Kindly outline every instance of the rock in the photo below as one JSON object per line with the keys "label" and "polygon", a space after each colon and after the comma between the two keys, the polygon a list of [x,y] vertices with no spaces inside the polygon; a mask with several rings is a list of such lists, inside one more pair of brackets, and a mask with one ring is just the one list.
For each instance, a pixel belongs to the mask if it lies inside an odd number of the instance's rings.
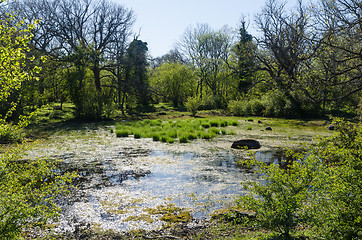
{"label": "rock", "polygon": [[249,139],[243,139],[245,140],[234,141],[232,144],[231,148],[238,149],[259,149],[261,146],[259,142],[255,140]]}
{"label": "rock", "polygon": [[270,127],[266,127],[266,129],[264,130],[271,131],[272,131],[272,128]]}
{"label": "rock", "polygon": [[335,130],[335,126],[333,125],[329,125],[328,128],[328,130],[333,130],[331,131]]}

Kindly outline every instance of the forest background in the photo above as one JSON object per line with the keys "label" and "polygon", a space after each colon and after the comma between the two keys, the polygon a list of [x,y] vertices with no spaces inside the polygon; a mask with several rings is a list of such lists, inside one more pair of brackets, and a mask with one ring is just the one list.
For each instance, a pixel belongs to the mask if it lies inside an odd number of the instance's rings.
{"label": "forest background", "polygon": [[287,9],[284,4],[274,0],[267,1],[261,11],[255,17],[255,23],[262,34],[257,39],[248,33],[246,22],[242,20],[237,30],[226,26],[220,29],[213,29],[206,23],[187,28],[176,44],[174,49],[162,57],[154,58],[148,55],[147,43],[139,39],[132,29],[135,21],[135,13],[121,5],[106,1],[97,2],[86,0],[71,1],[31,0],[5,2],[1,4],[1,15],[15,14],[14,22],[24,21],[24,25],[36,23],[27,46],[26,59],[18,66],[26,72],[36,66],[38,71],[17,87],[8,89],[8,96],[0,103],[0,113],[7,123],[16,123],[20,116],[28,115],[36,109],[47,104],[60,103],[60,110],[65,102],[74,103],[74,114],[77,118],[98,120],[118,115],[152,110],[154,104],[162,102],[170,103],[175,107],[183,107],[189,99],[200,109],[222,109],[233,115],[245,116],[252,115],[275,117],[322,117],[328,114],[345,114],[356,116],[360,108],[362,83],[361,79],[362,65],[361,40],[361,2],[352,0],[322,1],[306,5],[299,1],[296,8]]}

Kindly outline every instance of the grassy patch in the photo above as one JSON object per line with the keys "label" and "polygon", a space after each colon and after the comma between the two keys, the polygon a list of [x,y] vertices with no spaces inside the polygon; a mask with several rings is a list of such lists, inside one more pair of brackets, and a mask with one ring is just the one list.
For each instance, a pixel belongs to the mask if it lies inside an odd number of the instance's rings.
{"label": "grassy patch", "polygon": [[238,122],[235,120],[226,120],[218,118],[212,119],[192,119],[180,120],[182,119],[162,121],[161,119],[150,120],[150,119],[140,121],[118,122],[116,125],[116,137],[127,137],[133,134],[135,138],[151,138],[155,141],[159,141],[167,143],[172,143],[176,141],[184,143],[200,138],[201,139],[211,139],[218,135],[227,135],[233,132],[225,130],[229,126],[234,126]]}

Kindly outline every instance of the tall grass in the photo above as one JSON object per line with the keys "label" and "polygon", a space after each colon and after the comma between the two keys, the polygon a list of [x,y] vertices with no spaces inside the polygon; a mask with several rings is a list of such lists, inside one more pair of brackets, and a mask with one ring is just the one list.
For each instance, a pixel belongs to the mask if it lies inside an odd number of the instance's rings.
{"label": "tall grass", "polygon": [[155,141],[159,141],[167,143],[172,143],[176,141],[184,143],[197,139],[211,139],[218,135],[224,135],[233,134],[233,132],[226,130],[227,126],[237,126],[238,122],[235,120],[226,120],[221,118],[219,119],[199,119],[177,120],[162,121],[161,119],[153,120],[146,119],[148,120],[125,122],[120,122],[116,124],[116,137],[127,137],[131,135],[136,139],[143,138],[151,138]]}

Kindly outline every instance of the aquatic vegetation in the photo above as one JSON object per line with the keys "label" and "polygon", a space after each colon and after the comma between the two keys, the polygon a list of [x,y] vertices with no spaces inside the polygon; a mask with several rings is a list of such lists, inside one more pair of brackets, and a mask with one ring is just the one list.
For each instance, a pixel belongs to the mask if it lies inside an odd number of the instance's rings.
{"label": "aquatic vegetation", "polygon": [[156,206],[156,208],[148,208],[144,210],[147,212],[151,215],[162,215],[158,218],[164,222],[173,223],[186,223],[192,220],[192,218],[190,210],[185,209],[178,207],[171,203],[169,204]]}
{"label": "aquatic vegetation", "polygon": [[179,137],[179,142],[182,143],[187,143],[188,141],[188,136],[187,135],[183,135]]}
{"label": "aquatic vegetation", "polygon": [[228,131],[225,129],[229,126],[238,126],[238,120],[212,119],[201,119],[173,120],[162,121],[161,119],[153,120],[148,119],[146,120],[139,121],[121,122],[117,123],[115,132],[117,137],[127,137],[133,134],[135,139],[144,138],[151,138],[155,141],[160,141],[166,143],[172,143],[176,140],[181,143],[186,143],[192,140],[199,139],[211,139],[218,135],[231,135],[236,134],[232,131]]}

